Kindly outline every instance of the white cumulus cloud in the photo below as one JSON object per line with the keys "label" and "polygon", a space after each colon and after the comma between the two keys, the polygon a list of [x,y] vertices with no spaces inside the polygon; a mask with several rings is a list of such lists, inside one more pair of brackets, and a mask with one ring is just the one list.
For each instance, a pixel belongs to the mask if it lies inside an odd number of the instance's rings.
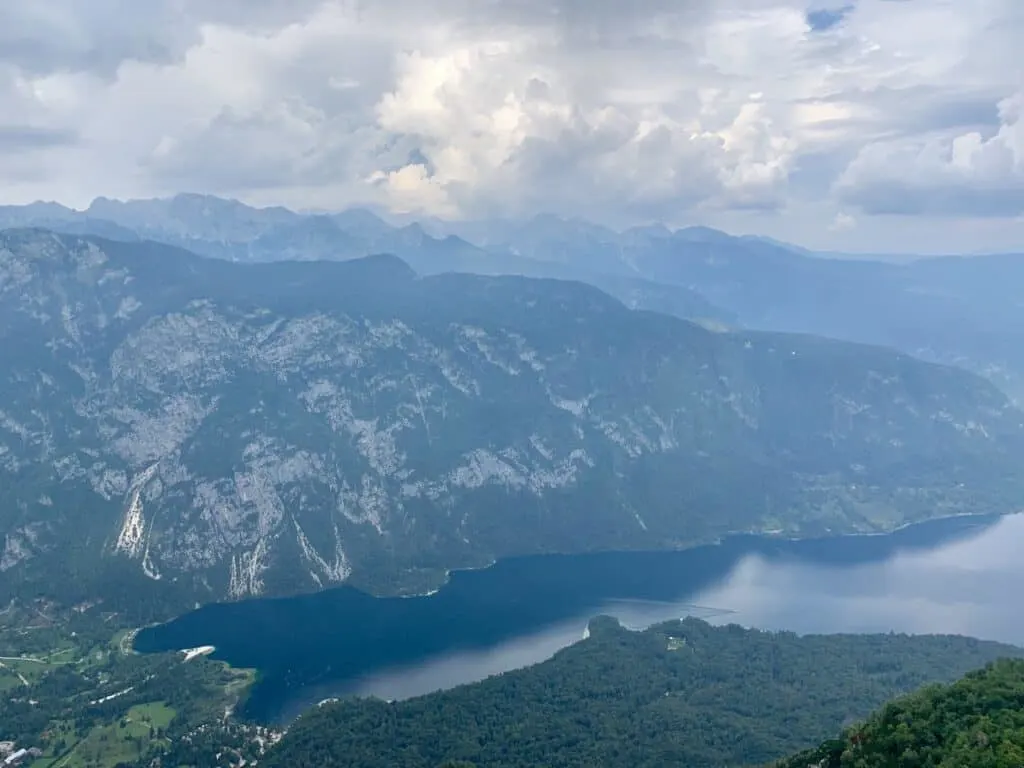
{"label": "white cumulus cloud", "polygon": [[411,214],[474,218],[551,212],[616,222],[709,223],[833,246],[926,248],[958,232],[964,245],[1007,247],[1023,239],[1024,171],[1022,132],[1024,6],[1015,0],[692,0],[268,0],[39,0],[0,4],[0,166],[6,203],[50,198],[81,206],[97,195],[128,197],[198,191],[302,208],[338,208],[365,203]]}

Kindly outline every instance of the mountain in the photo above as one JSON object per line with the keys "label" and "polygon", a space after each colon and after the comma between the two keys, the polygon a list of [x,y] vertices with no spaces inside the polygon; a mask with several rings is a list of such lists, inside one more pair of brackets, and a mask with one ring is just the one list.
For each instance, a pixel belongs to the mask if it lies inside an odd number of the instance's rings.
{"label": "mountain", "polygon": [[572,282],[454,274],[420,277],[394,255],[339,262],[229,263],[150,242],[114,242],[28,229],[0,232],[0,339],[6,361],[0,379],[0,591],[31,583],[86,598],[135,586],[190,601],[304,590],[347,580],[377,592],[420,590],[440,583],[449,568],[479,565],[512,554],[624,548],[665,548],[710,541],[730,532],[771,530],[803,536],[842,531],[875,531],[949,513],[1009,511],[1021,505],[1024,418],[993,385],[958,369],[927,364],[888,350],[795,335],[713,332],[669,316],[630,310],[595,288]]}
{"label": "mountain", "polygon": [[237,201],[202,195],[181,194],[165,199],[118,201],[99,198],[85,211],[78,212],[53,203],[0,207],[0,228],[43,228],[67,234],[90,235],[129,242],[147,239],[187,249],[205,256],[241,262],[347,260],[379,253],[397,254],[423,276],[457,271],[493,275],[514,275],[583,281],[596,286],[634,308],[647,309],[723,326],[735,323],[735,312],[719,309],[701,295],[685,287],[646,280],[621,267],[616,258],[603,264],[613,269],[603,272],[595,259],[569,263],[529,258],[506,248],[485,249],[451,233],[432,236],[416,222],[395,228],[368,210],[354,209],[334,214],[298,214],[282,208],[252,208]]}
{"label": "mountain", "polygon": [[660,225],[640,226],[621,232],[582,220],[542,215],[523,221],[439,222],[393,226],[371,212],[358,209],[335,214],[305,215],[278,208],[255,209],[237,201],[183,193],[172,198],[121,202],[100,198],[82,213],[49,202],[0,208],[0,227],[31,226],[129,241],[151,239],[220,258],[242,261],[349,259],[384,252],[398,255],[422,275],[454,271],[578,280],[592,284],[631,306],[721,325],[810,334],[892,347],[928,361],[957,365],[987,377],[1018,402],[1024,403],[1024,307],[1014,291],[1024,277],[1023,254],[906,259],[897,255],[867,259],[862,255],[820,254],[763,237],[733,236],[704,226],[673,230]]}
{"label": "mountain", "polygon": [[[608,273],[630,274],[653,283],[684,287],[706,298],[745,327],[784,332],[811,333],[846,340],[890,346],[926,360],[957,365],[986,376],[1016,399],[1024,403],[1024,304],[1014,287],[1024,282],[1024,254],[936,257],[901,263],[827,257],[762,238],[734,236],[699,226],[672,232],[659,228],[637,228],[619,234],[606,229],[581,236],[579,223],[548,217],[541,223],[499,230],[507,235],[488,246],[529,254],[533,259],[571,265],[588,263],[592,253],[601,253]],[[609,262],[612,255],[618,259],[618,269]]]}
{"label": "mountain", "polygon": [[850,765],[866,768],[887,768],[894,765],[927,768],[1010,768],[1024,764],[1024,661],[1004,658],[948,686],[933,686],[889,703],[866,721],[848,728],[840,738],[827,741],[818,748],[777,763],[775,768],[839,768]]}
{"label": "mountain", "polygon": [[[588,767],[735,766],[761,764],[800,749],[840,730],[845,723],[862,718],[889,698],[935,680],[949,681],[1000,656],[1021,656],[1021,649],[959,637],[941,636],[867,635],[806,636],[710,625],[695,619],[665,623],[641,632],[630,632],[605,616],[592,621],[587,638],[540,664],[451,690],[399,702],[351,699],[322,705],[299,718],[280,743],[259,762],[267,768],[385,768],[436,768],[447,764],[483,768]],[[793,761],[786,768],[820,765],[813,759]],[[1018,703],[1023,661],[1015,664]]]}
{"label": "mountain", "polygon": [[269,227],[289,224],[301,219],[301,215],[281,207],[254,208],[237,201],[205,195],[183,193],[163,199],[121,201],[98,197],[83,214],[86,219],[110,221],[133,230],[143,236],[161,240],[168,236],[189,240],[220,242],[237,242],[250,240],[262,233]]}

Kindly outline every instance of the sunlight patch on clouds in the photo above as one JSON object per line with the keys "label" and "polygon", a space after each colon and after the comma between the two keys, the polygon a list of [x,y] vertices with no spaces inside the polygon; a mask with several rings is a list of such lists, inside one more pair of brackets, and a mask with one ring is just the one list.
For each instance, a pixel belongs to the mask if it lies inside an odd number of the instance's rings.
{"label": "sunlight patch on clouds", "polygon": [[[542,210],[626,223],[730,216],[736,211],[778,220],[824,205],[832,209],[802,222],[819,233],[832,232],[837,216],[905,215],[1017,217],[1024,208],[1020,87],[1024,74],[1018,48],[1024,29],[1024,6],[1015,0],[813,2],[809,0],[638,0],[633,3],[571,0],[307,0],[285,4],[268,0],[157,0],[128,7],[111,0],[85,6],[71,0],[42,0],[35,13],[3,3],[0,18],[0,114],[18,116],[5,135],[24,138],[25,151],[0,150],[0,171],[10,180],[3,194],[14,202],[43,196],[82,205],[95,195],[138,196],[193,190],[323,209],[370,203],[403,212],[445,216],[526,215]],[[999,124],[979,124],[985,104],[1000,105]],[[829,23],[811,26],[809,11],[829,13]],[[73,137],[70,143],[35,141],[35,135]]]}

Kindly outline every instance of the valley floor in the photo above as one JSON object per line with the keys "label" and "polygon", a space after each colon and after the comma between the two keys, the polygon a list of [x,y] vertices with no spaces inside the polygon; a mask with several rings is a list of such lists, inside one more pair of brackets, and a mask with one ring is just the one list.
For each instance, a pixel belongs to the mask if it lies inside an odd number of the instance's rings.
{"label": "valley floor", "polygon": [[[148,764],[152,756],[163,754],[176,743],[211,738],[214,729],[227,748],[223,765],[242,764],[249,742],[266,729],[247,729],[231,722],[228,715],[255,679],[251,671],[235,670],[197,654],[137,655],[130,650],[133,631],[118,627],[119,616],[100,612],[94,607],[65,610],[43,602],[28,604],[11,603],[0,615],[0,759],[24,749],[33,768],[110,768]],[[267,731],[262,735],[271,740],[277,736]],[[234,731],[232,738],[219,734]],[[237,751],[229,749],[237,741]]]}

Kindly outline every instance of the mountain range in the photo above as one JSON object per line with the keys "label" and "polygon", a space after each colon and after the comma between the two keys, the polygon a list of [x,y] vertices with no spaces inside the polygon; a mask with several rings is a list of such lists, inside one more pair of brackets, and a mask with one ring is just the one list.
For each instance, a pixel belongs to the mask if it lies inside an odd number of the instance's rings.
{"label": "mountain range", "polygon": [[379,253],[394,253],[424,276],[454,271],[578,280],[594,285],[632,308],[648,309],[712,325],[821,335],[852,341],[889,346],[928,361],[958,365],[988,378],[1017,402],[1024,402],[1024,300],[1016,287],[1024,283],[1024,253],[910,259],[896,255],[883,261],[860,256],[824,256],[767,238],[729,235],[703,226],[674,230],[656,224],[619,232],[589,222],[542,215],[529,220],[449,223],[428,220],[392,226],[368,210],[304,214],[278,207],[261,209],[211,196],[184,194],[167,199],[122,201],[99,198],[82,212],[52,203],[0,207],[0,228],[30,226],[128,241],[150,239],[231,261],[344,260]]}
{"label": "mountain range", "polygon": [[[963,369],[923,362],[898,351],[811,336],[705,327],[667,314],[630,308],[601,290],[577,281],[454,273],[421,275],[395,254],[342,260],[245,263],[202,257],[170,245],[128,237],[116,240],[29,228],[0,231],[0,338],[6,362],[0,377],[0,588],[61,590],[83,600],[137,583],[188,602],[302,591],[347,581],[379,593],[419,591],[436,586],[451,568],[480,566],[512,554],[687,546],[737,532],[769,532],[796,536],[875,531],[945,514],[1015,510],[1024,489],[1018,466],[1024,443],[1024,416],[995,385]],[[245,230],[246,221],[212,224],[203,236]]]}
{"label": "mountain range", "polygon": [[520,256],[509,248],[483,249],[454,234],[431,234],[417,222],[395,227],[368,210],[356,209],[333,214],[301,214],[282,208],[252,208],[236,201],[209,196],[181,194],[169,199],[121,201],[99,198],[82,212],[49,202],[24,206],[0,206],[0,228],[37,227],[68,234],[93,235],[126,242],[149,240],[174,245],[205,256],[239,262],[346,260],[386,252],[400,257],[422,275],[456,272],[579,280],[593,284],[632,307],[650,309],[692,319],[707,320],[717,324],[735,322],[734,314],[712,304],[701,295],[683,286],[646,280],[641,275],[603,271],[595,264],[571,264]]}

